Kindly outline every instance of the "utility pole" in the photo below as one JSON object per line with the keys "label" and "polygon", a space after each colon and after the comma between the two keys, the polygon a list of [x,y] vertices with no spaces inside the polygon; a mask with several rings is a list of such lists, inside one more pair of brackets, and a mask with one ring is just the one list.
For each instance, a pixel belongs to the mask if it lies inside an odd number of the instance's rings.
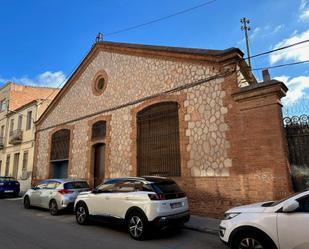
{"label": "utility pole", "polygon": [[241,19],[240,20],[241,24],[242,22],[241,30],[244,31],[245,31],[246,46],[247,50],[248,62],[248,64],[251,71],[251,64],[250,53],[249,42],[248,31],[250,31],[251,30],[249,25],[248,25],[250,22],[250,20],[245,18],[245,17]]}

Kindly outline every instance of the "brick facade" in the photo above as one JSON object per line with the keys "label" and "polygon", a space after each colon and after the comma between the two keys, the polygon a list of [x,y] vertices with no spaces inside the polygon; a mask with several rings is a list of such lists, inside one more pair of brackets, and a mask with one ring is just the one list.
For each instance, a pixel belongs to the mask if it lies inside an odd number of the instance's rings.
{"label": "brick facade", "polygon": [[[181,177],[174,178],[188,194],[193,213],[206,214],[216,217],[233,205],[268,199],[283,197],[290,192],[289,178],[284,136],[282,132],[280,99],[286,90],[280,82],[271,82],[272,88],[267,83],[254,87],[250,86],[247,69],[241,64],[235,63],[243,54],[237,49],[218,51],[168,48],[103,42],[95,45],[83,62],[40,119],[36,139],[36,170],[34,174],[35,179],[43,179],[49,176],[50,165],[49,160],[50,133],[66,124],[72,127],[70,164],[69,177],[85,178],[91,182],[91,148],[93,144],[91,140],[91,127],[97,120],[105,120],[107,124],[107,136],[103,142],[106,144],[105,177],[133,176],[137,173],[136,164],[136,113],[153,104],[168,101],[178,102],[178,106],[181,165]],[[106,79],[106,87],[101,95],[93,93],[93,82],[102,71]]]}

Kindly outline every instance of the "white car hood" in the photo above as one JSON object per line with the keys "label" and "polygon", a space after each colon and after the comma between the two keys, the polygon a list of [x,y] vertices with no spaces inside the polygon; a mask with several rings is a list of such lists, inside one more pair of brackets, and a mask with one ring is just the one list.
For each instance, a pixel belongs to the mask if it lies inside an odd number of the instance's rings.
{"label": "white car hood", "polygon": [[262,205],[266,203],[269,203],[270,201],[266,202],[263,202],[257,203],[246,205],[236,207],[229,210],[225,213],[259,213],[264,212],[267,207],[263,207]]}

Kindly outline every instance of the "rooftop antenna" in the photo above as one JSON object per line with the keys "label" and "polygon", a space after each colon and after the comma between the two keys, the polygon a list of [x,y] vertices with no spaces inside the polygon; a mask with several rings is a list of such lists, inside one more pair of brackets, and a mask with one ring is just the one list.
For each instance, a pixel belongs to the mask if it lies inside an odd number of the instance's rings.
{"label": "rooftop antenna", "polygon": [[103,41],[103,34],[99,32],[96,37],[96,43],[98,43]]}
{"label": "rooftop antenna", "polygon": [[240,19],[241,24],[242,22],[241,30],[245,32],[245,36],[247,52],[248,60],[248,64],[251,71],[251,64],[250,51],[249,44],[248,31],[252,30],[251,29],[249,25],[250,21],[250,20],[244,17],[245,18]]}

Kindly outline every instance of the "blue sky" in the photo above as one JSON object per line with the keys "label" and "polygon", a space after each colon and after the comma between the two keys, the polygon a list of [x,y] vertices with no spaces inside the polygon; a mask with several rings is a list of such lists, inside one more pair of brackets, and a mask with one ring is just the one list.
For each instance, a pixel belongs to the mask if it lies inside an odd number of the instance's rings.
{"label": "blue sky", "polygon": [[[170,14],[207,1],[199,0],[106,0],[65,0],[0,0],[0,83],[11,80],[24,84],[57,86],[69,76],[90,48],[98,32],[108,33]],[[238,47],[245,51],[244,35],[240,28],[240,18],[245,16],[251,20],[250,42],[252,55],[258,53],[299,41],[309,39],[309,0],[218,0],[213,3],[185,14],[124,33],[105,37],[109,41],[215,49],[224,49],[230,47]],[[288,97],[284,100],[286,105],[292,110],[299,110],[306,105],[309,94],[309,75],[308,64],[270,70],[271,75],[285,81],[291,90]],[[309,59],[309,43],[278,53],[257,58],[252,61],[253,68],[292,62]],[[256,72],[257,79],[261,79],[261,72]]]}

